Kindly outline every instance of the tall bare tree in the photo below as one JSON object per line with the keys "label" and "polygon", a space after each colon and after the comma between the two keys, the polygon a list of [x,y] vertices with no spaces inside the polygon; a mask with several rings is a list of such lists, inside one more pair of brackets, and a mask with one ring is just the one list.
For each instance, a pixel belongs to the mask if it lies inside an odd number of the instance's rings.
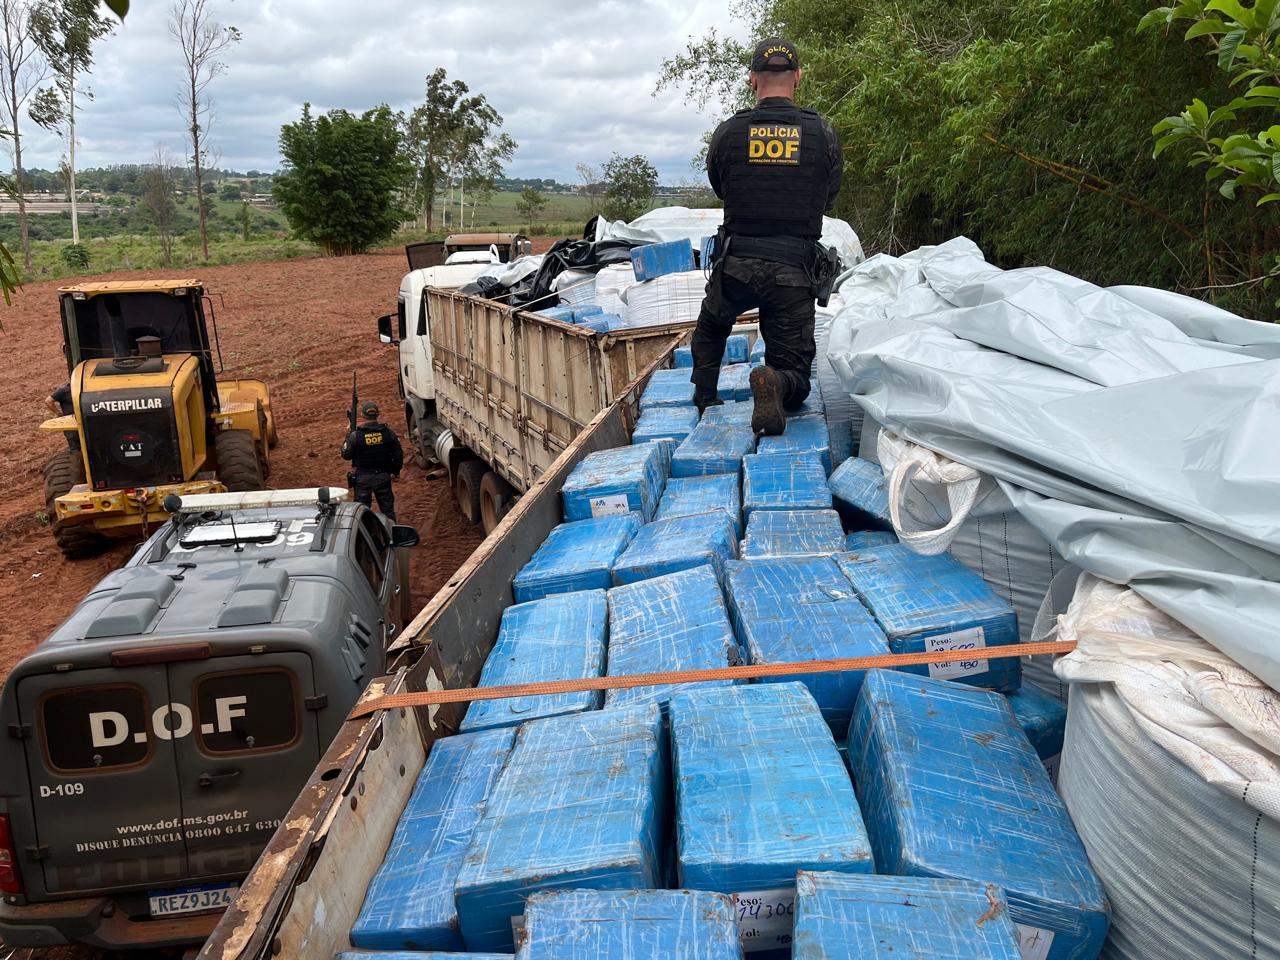
{"label": "tall bare tree", "polygon": [[166,267],[172,265],[174,231],[177,214],[175,198],[176,188],[176,179],[173,160],[166,147],[158,143],[154,151],[152,163],[141,178],[144,191],[141,202],[156,231],[160,244],[163,263]]}
{"label": "tall bare tree", "polygon": [[92,91],[79,89],[78,84],[91,68],[93,60],[93,45],[113,30],[113,22],[100,16],[98,0],[45,0],[30,8],[29,18],[33,36],[48,63],[54,78],[53,86],[40,89],[32,99],[30,115],[37,124],[65,136],[68,144],[68,185],[70,197],[73,243],[79,243],[77,190],[75,182],[76,114],[77,93],[92,100]]}
{"label": "tall bare tree", "polygon": [[207,136],[214,119],[213,105],[207,89],[213,80],[226,71],[227,66],[221,58],[242,36],[237,28],[223,25],[214,18],[211,0],[175,0],[170,10],[169,33],[181,48],[185,75],[178,102],[188,126],[203,259],[208,261],[208,246],[203,186],[203,178],[208,150]]}
{"label": "tall bare tree", "polygon": [[32,263],[22,155],[21,120],[26,102],[48,75],[48,64],[41,54],[32,31],[30,12],[32,5],[24,0],[0,0],[0,101],[3,105],[5,122],[9,129],[14,163],[13,192],[18,205],[21,242],[25,269],[30,272]]}

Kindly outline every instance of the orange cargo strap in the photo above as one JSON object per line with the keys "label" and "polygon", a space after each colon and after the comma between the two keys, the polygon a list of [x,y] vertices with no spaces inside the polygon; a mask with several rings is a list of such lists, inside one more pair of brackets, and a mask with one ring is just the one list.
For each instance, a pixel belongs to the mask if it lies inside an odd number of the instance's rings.
{"label": "orange cargo strap", "polygon": [[1075,649],[1075,641],[1056,641],[940,651],[775,663],[548,681],[475,688],[448,689],[383,695],[357,703],[348,716],[349,720],[359,719],[380,710],[500,699],[720,680],[741,680],[765,677],[868,670],[934,663],[947,663],[1066,653]]}

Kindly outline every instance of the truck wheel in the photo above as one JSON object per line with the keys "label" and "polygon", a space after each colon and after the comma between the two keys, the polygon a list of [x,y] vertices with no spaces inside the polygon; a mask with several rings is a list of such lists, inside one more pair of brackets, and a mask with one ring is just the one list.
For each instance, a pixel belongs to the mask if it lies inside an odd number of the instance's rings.
{"label": "truck wheel", "polygon": [[481,506],[481,481],[490,468],[480,459],[468,459],[459,464],[456,473],[454,485],[454,493],[463,516],[471,523],[480,523],[482,519]]}
{"label": "truck wheel", "polygon": [[422,433],[418,419],[411,408],[406,408],[406,434],[415,462],[421,469],[426,470],[430,464],[430,458],[428,453],[422,445]]}
{"label": "truck wheel", "polygon": [[46,513],[50,521],[55,541],[60,551],[69,559],[79,559],[98,554],[106,545],[106,539],[84,524],[70,524],[56,519],[56,499],[69,491],[76,485],[85,482],[83,462],[78,453],[67,449],[56,454],[45,464],[43,472]]}
{"label": "truck wheel", "polygon": [[244,492],[264,489],[264,478],[256,441],[251,432],[246,430],[226,430],[215,435],[215,450],[219,481],[225,485],[230,492]]}
{"label": "truck wheel", "polygon": [[480,507],[483,528],[486,534],[491,533],[510,510],[518,496],[512,486],[495,472],[491,471],[484,475],[480,484]]}

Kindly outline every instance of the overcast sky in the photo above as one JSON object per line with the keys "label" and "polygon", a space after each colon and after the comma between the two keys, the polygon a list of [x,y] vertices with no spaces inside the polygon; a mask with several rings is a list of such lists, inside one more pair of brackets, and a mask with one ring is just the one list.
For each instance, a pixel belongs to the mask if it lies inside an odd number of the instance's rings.
{"label": "overcast sky", "polygon": [[[574,180],[576,162],[602,163],[613,152],[648,155],[667,183],[695,175],[690,163],[714,118],[684,104],[678,91],[651,96],[661,59],[682,50],[688,37],[712,28],[737,36],[742,28],[730,19],[725,0],[637,0],[567,3],[538,0],[477,2],[428,0],[214,0],[220,21],[240,28],[244,38],[226,56],[227,70],[210,88],[218,113],[210,136],[223,168],[273,170],[280,164],[277,146],[280,125],[298,118],[304,101],[319,110],[340,107],[359,112],[382,102],[405,109],[422,100],[425,76],[438,65],[486,95],[504,117],[506,129],[520,144],[508,175]],[[160,141],[183,158],[182,121],[174,102],[182,71],[175,45],[167,34],[167,2],[136,0],[127,21],[96,47],[96,65],[88,82],[95,100],[83,104],[78,126],[77,168],[148,161]],[[23,160],[27,166],[53,168],[65,153],[66,143],[26,122]]]}

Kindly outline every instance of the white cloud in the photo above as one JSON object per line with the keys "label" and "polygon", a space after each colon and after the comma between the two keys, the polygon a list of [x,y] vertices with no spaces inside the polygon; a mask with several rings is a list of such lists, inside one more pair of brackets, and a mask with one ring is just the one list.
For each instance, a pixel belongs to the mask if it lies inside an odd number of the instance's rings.
{"label": "white cloud", "polygon": [[[244,38],[226,57],[227,71],[211,88],[217,110],[211,138],[226,168],[275,170],[280,124],[296,120],[305,101],[318,110],[340,107],[358,111],[385,102],[400,110],[421,99],[425,76],[438,65],[488,97],[521,147],[507,170],[512,175],[573,179],[576,162],[602,163],[613,152],[648,155],[667,182],[694,175],[689,163],[715,118],[697,113],[675,90],[652,96],[661,60],[710,27],[741,37],[742,28],[731,21],[726,0],[609,0],[572,5],[545,0],[485,3],[312,0],[222,0],[216,9],[220,21],[240,27]],[[127,21],[97,47],[95,68],[89,82],[96,99],[83,105],[78,132],[79,167],[148,161],[158,141],[183,157],[183,122],[175,103],[182,70],[167,30],[167,4],[135,4]],[[31,166],[53,167],[66,150],[63,142],[27,123],[23,159]]]}

